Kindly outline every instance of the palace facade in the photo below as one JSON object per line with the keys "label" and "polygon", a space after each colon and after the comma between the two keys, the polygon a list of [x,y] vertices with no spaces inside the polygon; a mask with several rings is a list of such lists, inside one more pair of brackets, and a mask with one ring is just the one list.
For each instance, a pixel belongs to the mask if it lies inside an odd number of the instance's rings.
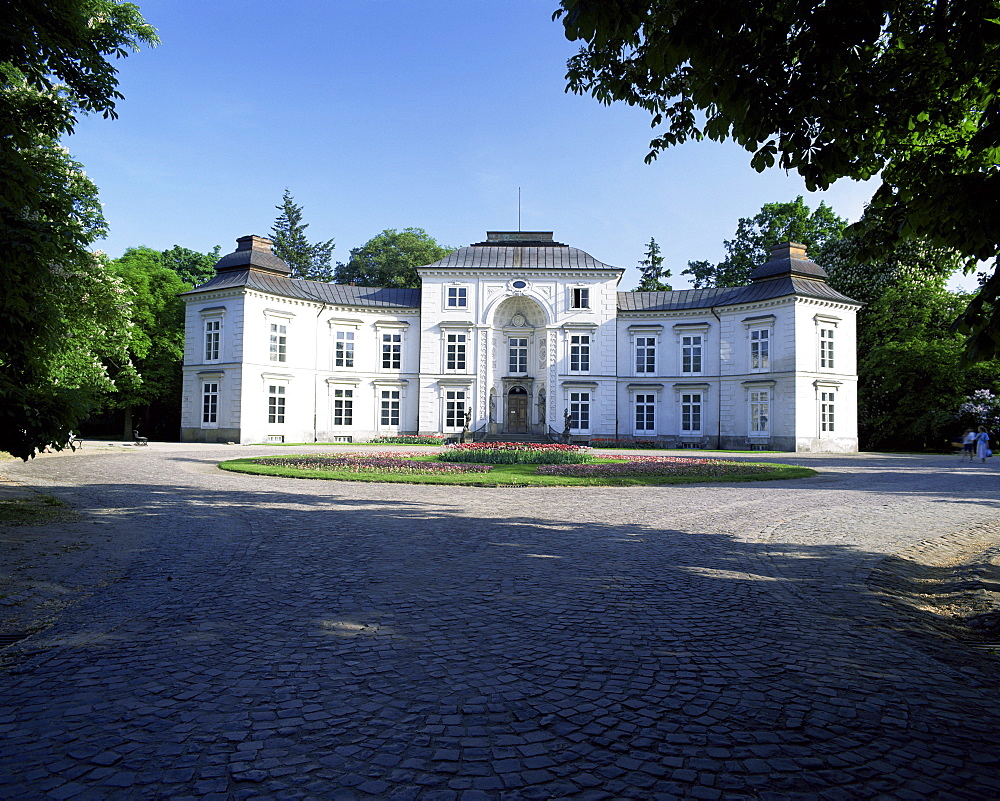
{"label": "palace facade", "polygon": [[219,260],[214,279],[184,294],[187,305],[181,440],[212,442],[365,442],[378,436],[419,433],[458,436],[467,423],[475,434],[560,436],[567,426],[572,440],[651,439],[672,447],[746,448],[809,452],[857,451],[855,316],[860,304],[829,287],[824,269],[809,260],[802,245],[787,243],[773,249],[769,261],[754,270],[748,286],[656,292],[618,292],[623,270],[600,262],[581,250],[553,241],[552,232],[488,232],[487,238],[419,269],[421,289],[363,287],[291,279],[288,266],[271,252],[269,239],[242,236],[236,250]]}

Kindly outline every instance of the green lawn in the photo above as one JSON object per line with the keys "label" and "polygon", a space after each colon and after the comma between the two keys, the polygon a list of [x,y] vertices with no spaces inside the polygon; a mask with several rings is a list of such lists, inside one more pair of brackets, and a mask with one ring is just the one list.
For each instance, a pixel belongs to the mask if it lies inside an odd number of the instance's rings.
{"label": "green lawn", "polygon": [[[791,479],[815,476],[817,471],[807,468],[765,463],[731,462],[722,467],[727,471],[724,475],[683,474],[648,476],[624,476],[580,477],[560,475],[537,475],[535,464],[496,465],[487,473],[463,473],[435,474],[429,473],[355,472],[350,470],[301,468],[280,464],[259,464],[257,458],[240,458],[219,463],[219,468],[229,471],[280,477],[373,482],[494,487],[563,486],[652,486],[668,484],[693,484]],[[270,457],[271,461],[290,461],[309,459],[304,455],[289,457]],[[622,460],[595,458],[595,464],[622,465]],[[412,456],[412,461],[436,461],[436,454]]]}

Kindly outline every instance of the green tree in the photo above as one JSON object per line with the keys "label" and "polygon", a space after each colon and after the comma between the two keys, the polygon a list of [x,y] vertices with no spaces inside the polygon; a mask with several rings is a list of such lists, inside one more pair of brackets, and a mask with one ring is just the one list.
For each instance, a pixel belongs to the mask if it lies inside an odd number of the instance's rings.
{"label": "green tree", "polygon": [[[162,436],[178,429],[184,343],[184,303],[178,295],[192,286],[177,273],[178,254],[184,255],[179,269],[189,273],[193,264],[204,264],[211,256],[175,246],[170,250],[161,252],[145,247],[130,248],[119,258],[111,261],[111,267],[131,293],[132,299],[130,320],[132,336],[124,364],[110,364],[111,371],[124,371],[122,379],[116,378],[114,391],[108,394],[104,407],[124,410],[123,436],[128,438],[137,424],[145,432]],[[132,411],[138,407],[141,411],[141,423],[134,422]]]}
{"label": "green tree", "polygon": [[[968,301],[968,296],[948,291],[946,282],[962,262],[958,253],[920,240],[909,240],[875,257],[867,257],[871,249],[858,228],[826,247],[824,264],[834,288],[865,304],[858,312],[859,437],[862,449],[933,449],[954,436],[957,423],[954,413],[964,397],[977,388],[1000,386],[1000,362],[988,360],[962,367],[963,337],[954,330],[952,322]],[[873,232],[888,222],[871,209],[866,215],[866,229]]]}
{"label": "green tree", "polygon": [[661,249],[652,236],[646,248],[645,258],[638,263],[643,274],[639,284],[634,291],[669,291],[673,288],[662,279],[669,278],[671,274],[670,270],[664,268],[664,258],[660,255]]}
{"label": "green tree", "polygon": [[822,201],[814,212],[804,203],[802,195],[794,201],[765,204],[756,216],[739,220],[734,239],[724,241],[728,258],[715,265],[705,261],[688,262],[688,268],[681,273],[690,276],[695,288],[718,286],[739,286],[749,283],[751,270],[767,261],[771,247],[786,241],[796,242],[805,245],[810,256],[815,261],[822,262],[825,247],[841,238],[848,222],[839,217]]}
{"label": "green tree", "polygon": [[927,0],[832,0],[822,3],[748,4],[740,0],[721,0],[710,5],[694,0],[640,0],[610,4],[584,0],[562,0],[554,16],[562,18],[567,37],[586,44],[568,63],[568,90],[590,94],[606,105],[618,100],[647,110],[657,131],[647,158],[689,139],[734,140],[752,154],[751,163],[758,171],[774,165],[800,173],[810,190],[827,188],[839,178],[882,179],[872,203],[894,224],[885,227],[884,249],[910,237],[954,250],[971,266],[978,260],[993,260],[993,272],[962,316],[969,358],[987,358],[1000,350],[1000,279],[996,259],[1000,249],[1000,31],[995,2],[946,3]]}
{"label": "green tree", "polygon": [[210,280],[215,276],[215,266],[220,258],[221,246],[217,245],[209,253],[202,253],[182,247],[175,244],[173,247],[160,253],[160,258],[162,265],[174,271],[183,282],[192,286],[197,286]]}
{"label": "green tree", "polygon": [[308,224],[302,222],[302,207],[296,204],[292,195],[286,187],[283,196],[283,203],[275,207],[281,212],[272,226],[273,252],[287,263],[291,269],[291,277],[303,279],[329,282],[333,277],[333,268],[331,264],[332,252],[335,247],[333,239],[317,243],[310,243],[304,234]]}
{"label": "green tree", "polygon": [[118,349],[127,338],[127,331],[115,331],[121,297],[111,279],[89,253],[90,246],[105,230],[96,188],[57,140],[72,131],[77,113],[100,112],[106,117],[116,117],[116,70],[108,60],[157,41],[153,29],[145,23],[135,5],[104,0],[65,0],[51,4],[15,0],[7,3],[0,43],[0,270],[5,290],[0,296],[0,449],[26,459],[51,442],[61,442],[95,403],[109,376],[99,367],[102,348]]}
{"label": "green tree", "polygon": [[351,250],[350,261],[346,264],[338,263],[334,279],[336,283],[352,283],[365,286],[390,287],[420,287],[421,283],[415,268],[437,261],[455,249],[441,246],[423,228],[411,228],[401,230],[387,229],[378,234],[362,246]]}

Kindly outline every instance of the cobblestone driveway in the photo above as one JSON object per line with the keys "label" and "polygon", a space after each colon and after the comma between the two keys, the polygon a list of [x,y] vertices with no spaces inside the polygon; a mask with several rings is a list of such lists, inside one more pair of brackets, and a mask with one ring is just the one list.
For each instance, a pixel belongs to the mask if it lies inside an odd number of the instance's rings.
{"label": "cobblestone driveway", "polygon": [[817,478],[792,482],[652,488],[470,489],[285,480],[227,474],[213,468],[219,459],[267,449],[152,444],[149,448],[58,456],[1,466],[11,478],[62,497],[80,509],[79,536],[127,541],[113,558],[52,581],[87,586],[89,595],[21,645],[27,650],[0,679],[0,798],[220,798],[418,799],[817,798],[1000,798],[1000,660],[958,647],[951,658],[927,647],[871,592],[866,578],[880,559],[920,542],[1000,522],[1000,476],[992,466],[962,466],[948,457],[787,457],[823,471]]}

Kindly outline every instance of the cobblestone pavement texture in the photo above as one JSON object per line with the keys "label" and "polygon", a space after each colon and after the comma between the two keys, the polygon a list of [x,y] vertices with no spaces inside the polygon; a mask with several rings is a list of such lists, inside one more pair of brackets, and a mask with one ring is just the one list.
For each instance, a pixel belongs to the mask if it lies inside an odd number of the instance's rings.
{"label": "cobblestone pavement texture", "polygon": [[80,539],[122,541],[114,557],[52,578],[54,584],[87,586],[86,597],[61,612],[51,626],[13,647],[18,658],[0,676],[0,798],[411,799],[422,801],[659,798],[981,799],[1000,797],[1000,661],[981,650],[926,648],[869,586],[871,569],[893,553],[1000,525],[1000,473],[990,465],[962,465],[948,456],[784,456],[779,460],[816,467],[821,475],[800,481],[651,488],[494,489],[302,481],[223,473],[215,462],[275,449],[153,444],[149,448],[60,455],[0,466],[14,480],[66,500],[82,512],[72,525]]}

